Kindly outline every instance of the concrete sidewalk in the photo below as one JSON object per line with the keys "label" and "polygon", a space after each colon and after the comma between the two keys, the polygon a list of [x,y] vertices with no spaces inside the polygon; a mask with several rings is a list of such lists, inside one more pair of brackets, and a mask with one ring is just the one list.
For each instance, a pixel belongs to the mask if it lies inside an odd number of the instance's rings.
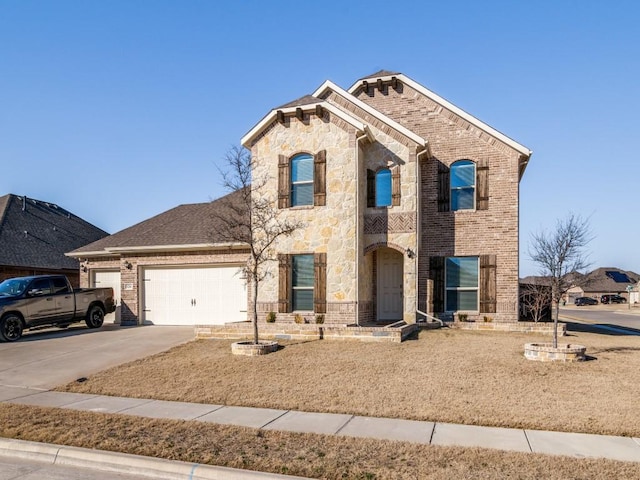
{"label": "concrete sidewalk", "polygon": [[327,414],[285,410],[200,404],[58,392],[0,385],[0,402],[53,407],[108,413],[117,413],[145,417],[190,420],[234,425],[267,430],[275,430],[406,441],[420,444],[490,448],[503,450],[580,457],[605,458],[623,461],[640,462],[640,439],[636,438],[544,431],[487,427],[396,419],[365,417],[343,414]]}

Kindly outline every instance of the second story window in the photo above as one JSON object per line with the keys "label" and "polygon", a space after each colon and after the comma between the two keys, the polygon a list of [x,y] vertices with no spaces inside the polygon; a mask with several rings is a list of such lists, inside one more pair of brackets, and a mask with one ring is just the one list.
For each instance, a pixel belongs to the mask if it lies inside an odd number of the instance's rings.
{"label": "second story window", "polygon": [[313,157],[308,154],[299,154],[291,159],[291,206],[313,205],[313,196],[314,192],[313,185],[313,169],[314,171]]}
{"label": "second story window", "polygon": [[314,155],[306,153],[299,153],[289,157],[279,154],[278,167],[278,208],[286,208],[300,206],[326,206],[326,150],[320,150]]}
{"label": "second story window", "polygon": [[391,171],[388,169],[381,169],[376,173],[375,184],[375,207],[391,206],[392,202],[392,182]]}
{"label": "second story window", "polygon": [[462,160],[456,162],[450,167],[451,211],[475,209],[475,196],[476,172],[475,163],[469,160]]}
{"label": "second story window", "polygon": [[400,168],[397,166],[390,168],[382,168],[376,171],[367,169],[367,207],[382,207],[399,206],[401,198],[400,189]]}

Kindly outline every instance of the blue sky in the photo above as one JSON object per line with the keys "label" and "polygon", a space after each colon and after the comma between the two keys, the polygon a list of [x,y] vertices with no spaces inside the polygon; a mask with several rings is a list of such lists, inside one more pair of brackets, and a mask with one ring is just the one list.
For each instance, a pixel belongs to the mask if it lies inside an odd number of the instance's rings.
{"label": "blue sky", "polygon": [[59,0],[0,0],[0,194],[15,193],[57,204],[112,233],[180,204],[208,201],[222,194],[217,167],[227,150],[272,108],[312,92],[327,78],[346,88],[359,78],[381,69],[400,71],[534,151],[533,157],[521,184],[521,276],[538,273],[527,254],[530,233],[552,226],[571,211],[589,216],[595,238],[590,245],[592,267],[618,267],[640,273],[638,195],[640,188],[636,114],[640,109],[640,3],[629,1],[501,1],[413,2],[365,1],[274,1]]}

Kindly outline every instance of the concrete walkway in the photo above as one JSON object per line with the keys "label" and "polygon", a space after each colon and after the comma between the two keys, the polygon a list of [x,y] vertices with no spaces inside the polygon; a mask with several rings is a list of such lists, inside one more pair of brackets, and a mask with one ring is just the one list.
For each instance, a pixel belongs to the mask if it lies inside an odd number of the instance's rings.
{"label": "concrete walkway", "polygon": [[[144,417],[190,420],[234,425],[267,430],[275,430],[406,441],[419,444],[491,448],[510,451],[597,458],[605,458],[623,461],[640,462],[640,438],[475,426],[396,419],[365,417],[343,414],[329,414],[284,410],[174,402],[146,399],[139,399],[61,392],[9,386],[0,386],[0,402],[132,415]],[[170,464],[165,460],[157,459],[132,460],[147,465],[156,460],[160,470]],[[104,452],[104,464],[113,466],[113,453]],[[99,452],[92,451],[91,465],[99,464]],[[0,444],[0,454],[6,454],[6,442],[16,442],[7,440]],[[227,478],[223,477],[201,477],[193,476],[183,478]],[[134,456],[119,455],[123,458],[139,458]],[[196,468],[189,463],[189,469]]]}

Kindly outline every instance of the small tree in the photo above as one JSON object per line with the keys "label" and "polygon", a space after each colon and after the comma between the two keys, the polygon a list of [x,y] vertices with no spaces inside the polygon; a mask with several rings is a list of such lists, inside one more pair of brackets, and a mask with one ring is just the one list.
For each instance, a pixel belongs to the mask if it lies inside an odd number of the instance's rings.
{"label": "small tree", "polygon": [[549,315],[550,307],[552,301],[551,288],[548,282],[544,284],[540,283],[530,283],[521,287],[520,301],[525,313],[526,317],[530,314],[534,322],[538,322]]}
{"label": "small tree", "polygon": [[243,268],[243,272],[252,288],[251,303],[251,315],[253,327],[253,344],[259,343],[257,304],[260,282],[268,275],[264,264],[275,259],[274,246],[279,237],[288,236],[304,225],[299,222],[283,217],[276,203],[277,199],[270,196],[269,183],[270,178],[266,174],[255,178],[255,162],[249,151],[241,147],[234,146],[225,154],[224,167],[219,169],[222,179],[222,186],[231,193],[220,200],[220,208],[213,213],[216,224],[216,236],[232,243],[246,244],[249,250],[249,259]]}
{"label": "small tree", "polygon": [[554,330],[553,335],[553,348],[557,348],[558,341],[557,336],[557,331],[559,312],[559,304],[562,297],[571,286],[567,276],[570,272],[579,272],[589,266],[585,249],[593,237],[590,228],[588,219],[584,219],[579,215],[571,213],[565,219],[556,221],[556,228],[552,232],[542,231],[532,235],[529,250],[530,258],[539,266],[541,275],[548,277],[551,288],[551,298],[553,309]]}

